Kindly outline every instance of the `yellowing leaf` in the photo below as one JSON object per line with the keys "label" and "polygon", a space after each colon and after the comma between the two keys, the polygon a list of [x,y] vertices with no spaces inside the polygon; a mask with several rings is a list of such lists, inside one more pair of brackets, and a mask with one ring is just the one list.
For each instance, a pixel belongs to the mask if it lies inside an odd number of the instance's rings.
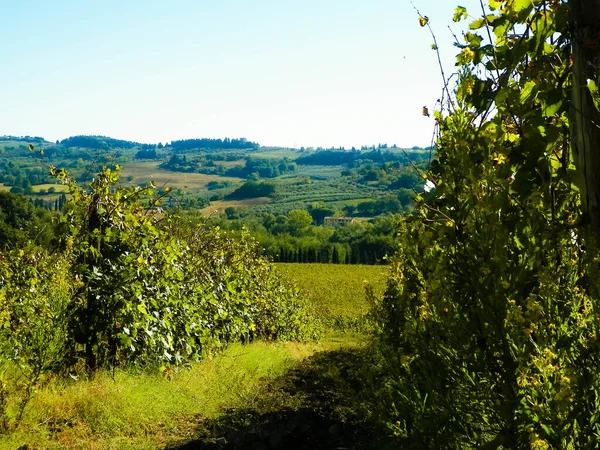
{"label": "yellowing leaf", "polygon": [[421,27],[423,27],[427,25],[429,21],[429,18],[426,16],[422,16],[420,17],[419,18],[419,23]]}
{"label": "yellowing leaf", "polygon": [[466,19],[468,16],[466,8],[461,6],[457,6],[455,9],[453,19],[454,22],[458,22],[463,19]]}
{"label": "yellowing leaf", "polygon": [[530,9],[534,6],[532,0],[509,0],[506,5],[506,11],[509,13],[517,13],[517,14]]}
{"label": "yellowing leaf", "polygon": [[472,49],[468,47],[465,47],[462,51],[457,57],[457,61],[459,65],[465,65],[473,61],[475,55]]}
{"label": "yellowing leaf", "polygon": [[492,11],[496,10],[500,8],[502,4],[502,1],[500,0],[489,0],[489,6]]}
{"label": "yellowing leaf", "polygon": [[484,18],[480,18],[474,21],[469,25],[470,29],[474,30],[479,29],[485,26],[486,25],[486,21]]}

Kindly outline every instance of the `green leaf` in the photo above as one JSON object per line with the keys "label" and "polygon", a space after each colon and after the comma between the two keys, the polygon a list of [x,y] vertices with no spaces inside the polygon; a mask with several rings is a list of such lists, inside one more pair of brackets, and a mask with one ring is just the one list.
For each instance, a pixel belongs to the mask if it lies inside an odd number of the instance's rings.
{"label": "green leaf", "polygon": [[552,89],[547,95],[545,100],[543,104],[543,115],[547,117],[554,116],[560,109],[563,104],[564,98],[564,94],[562,89]]}
{"label": "green leaf", "polygon": [[592,79],[588,79],[587,82],[588,89],[590,90],[591,96],[594,103],[594,104],[599,111],[600,109],[600,96],[597,83]]}
{"label": "green leaf", "polygon": [[507,3],[506,7],[507,11],[510,11],[520,12],[522,11],[533,7],[533,3],[532,0],[512,0],[508,2]]}
{"label": "green leaf", "polygon": [[521,91],[520,95],[520,99],[521,103],[527,102],[530,98],[533,92],[536,87],[536,82],[531,80],[525,83],[525,85]]}

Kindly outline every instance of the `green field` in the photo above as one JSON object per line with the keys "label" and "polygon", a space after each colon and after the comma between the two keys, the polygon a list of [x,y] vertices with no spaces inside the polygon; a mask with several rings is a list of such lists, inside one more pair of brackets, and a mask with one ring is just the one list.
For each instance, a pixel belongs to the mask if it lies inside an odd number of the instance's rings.
{"label": "green field", "polygon": [[348,319],[360,317],[369,311],[369,302],[366,295],[366,286],[369,285],[373,287],[376,296],[381,296],[385,288],[387,276],[389,270],[388,266],[319,264],[278,263],[274,265],[284,277],[299,287],[302,294],[308,298],[315,307],[319,315],[325,319],[343,318]]}
{"label": "green field", "polygon": [[296,159],[299,155],[299,151],[294,149],[286,148],[270,148],[266,147],[261,149],[261,150],[252,154],[252,157],[258,158],[273,159],[280,159],[286,157],[292,159]]}

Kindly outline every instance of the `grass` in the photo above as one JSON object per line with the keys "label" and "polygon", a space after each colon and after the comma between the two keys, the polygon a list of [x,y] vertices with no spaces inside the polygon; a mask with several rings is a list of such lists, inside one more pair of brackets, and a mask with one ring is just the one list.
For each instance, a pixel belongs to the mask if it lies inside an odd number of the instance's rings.
{"label": "grass", "polygon": [[341,172],[346,168],[340,165],[328,166],[306,165],[298,165],[295,171],[281,176],[281,178],[301,179],[304,177],[309,177],[318,180],[323,180],[336,179],[341,177]]}
{"label": "grass", "polygon": [[244,159],[239,159],[237,160],[233,160],[229,161],[225,160],[217,160],[216,159],[215,164],[228,168],[239,166],[241,167],[245,166],[246,160]]}
{"label": "grass", "polygon": [[298,286],[302,294],[315,306],[317,313],[325,323],[334,329],[343,330],[347,328],[361,330],[360,320],[368,311],[370,306],[366,293],[366,286],[370,284],[376,297],[380,297],[385,289],[388,270],[388,266],[322,264],[288,263],[276,263],[276,267],[282,276]]}
{"label": "grass", "polygon": [[[42,189],[48,190],[52,186],[54,188],[56,193],[69,193],[68,186],[61,184],[41,184],[39,185],[33,185],[32,188],[34,193],[38,193]],[[0,183],[0,191],[8,191],[14,186],[8,186]],[[43,196],[39,198],[44,198]]]}
{"label": "grass", "polygon": [[[189,370],[181,369],[168,378],[159,374],[130,373],[118,370],[115,374],[102,373],[90,380],[68,381],[57,380],[39,389],[29,406],[23,420],[17,429],[9,435],[0,436],[0,449],[14,449],[26,445],[30,448],[59,449],[157,449],[195,437],[199,420],[216,419],[227,410],[234,408],[249,408],[259,401],[258,392],[269,380],[281,376],[298,362],[320,351],[335,350],[341,346],[340,341],[333,339],[319,343],[273,343],[257,342],[249,345],[233,344],[222,355],[193,365]],[[350,346],[357,346],[356,341],[348,340]]]}
{"label": "grass", "polygon": [[164,185],[177,188],[187,188],[193,190],[206,190],[206,184],[211,181],[230,181],[235,182],[244,181],[240,178],[234,177],[226,177],[215,175],[166,171],[158,168],[160,162],[152,161],[143,161],[139,162],[131,162],[124,164],[121,174],[123,180],[129,176],[133,177],[131,183],[137,185],[147,183],[152,180],[159,186]]}
{"label": "grass", "polygon": [[251,156],[256,158],[275,159],[281,159],[285,157],[292,159],[297,158],[300,154],[298,150],[287,148],[266,148],[252,154]]}

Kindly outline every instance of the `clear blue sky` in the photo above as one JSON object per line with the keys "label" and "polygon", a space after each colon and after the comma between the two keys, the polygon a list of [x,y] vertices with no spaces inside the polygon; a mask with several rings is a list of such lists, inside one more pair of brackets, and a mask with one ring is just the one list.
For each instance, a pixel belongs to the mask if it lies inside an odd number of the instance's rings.
{"label": "clear blue sky", "polygon": [[[194,137],[245,137],[263,145],[300,146],[356,146],[384,143],[408,146],[429,144],[434,121],[420,115],[423,104],[432,108],[443,86],[429,32],[419,26],[416,13],[408,0],[56,0],[0,1],[0,93],[0,134],[35,135],[53,140],[79,134],[96,134],[151,143]],[[460,25],[451,22],[454,7],[459,3],[475,13],[480,10],[478,0],[414,0],[414,4],[431,19],[448,73],[452,71],[455,52],[448,24],[460,35]]]}

